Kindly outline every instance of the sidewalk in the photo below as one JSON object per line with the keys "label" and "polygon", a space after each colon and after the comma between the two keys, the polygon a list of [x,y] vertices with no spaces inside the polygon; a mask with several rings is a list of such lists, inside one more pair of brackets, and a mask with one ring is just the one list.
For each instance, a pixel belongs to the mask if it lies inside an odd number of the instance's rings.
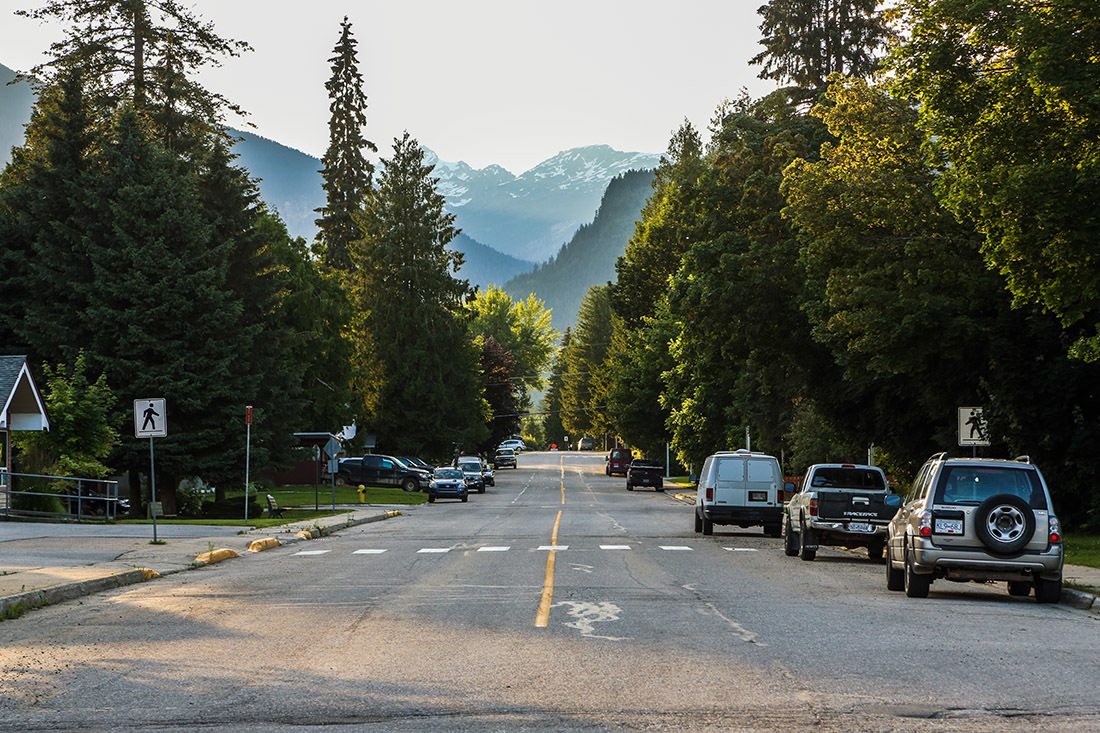
{"label": "sidewalk", "polygon": [[[112,561],[68,567],[44,567],[22,570],[0,575],[0,620],[16,617],[28,610],[198,567],[232,557],[243,556],[272,547],[319,538],[346,528],[399,516],[402,512],[374,507],[338,507],[347,511],[338,515],[249,531],[241,534],[204,537],[168,538],[164,544],[153,544],[147,539],[137,541],[118,538],[119,547],[126,548]],[[55,538],[53,543],[79,550],[87,546],[88,538],[83,535],[67,538]]]}

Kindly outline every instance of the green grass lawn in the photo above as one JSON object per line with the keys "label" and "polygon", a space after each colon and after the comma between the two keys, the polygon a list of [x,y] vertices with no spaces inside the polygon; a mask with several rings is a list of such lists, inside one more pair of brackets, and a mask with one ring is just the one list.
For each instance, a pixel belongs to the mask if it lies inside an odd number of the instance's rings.
{"label": "green grass lawn", "polygon": [[1100,568],[1100,535],[1096,535],[1077,533],[1066,533],[1064,540],[1065,563],[1096,568]]}
{"label": "green grass lawn", "polygon": [[[261,528],[274,527],[294,522],[298,522],[337,515],[346,513],[340,511],[334,512],[330,510],[315,511],[311,508],[299,510],[284,509],[282,518],[269,518],[265,509],[264,514],[258,519],[251,516],[246,524],[243,519],[173,519],[157,518],[158,525],[176,524],[187,525],[260,527]],[[146,519],[123,519],[116,522],[120,524],[144,524],[151,525],[153,521]]]}
{"label": "green grass lawn", "polygon": [[[331,485],[317,487],[316,494],[313,486],[291,486],[277,487],[260,491],[259,502],[266,507],[266,494],[270,493],[280,507],[292,507],[313,508],[316,500],[318,508],[331,507],[333,500],[333,490]],[[393,504],[416,505],[425,503],[427,499],[427,492],[406,492],[400,488],[380,487],[366,487],[363,504]],[[357,487],[337,486],[335,490],[336,504],[360,504]],[[240,495],[244,492],[227,492],[228,495]]]}

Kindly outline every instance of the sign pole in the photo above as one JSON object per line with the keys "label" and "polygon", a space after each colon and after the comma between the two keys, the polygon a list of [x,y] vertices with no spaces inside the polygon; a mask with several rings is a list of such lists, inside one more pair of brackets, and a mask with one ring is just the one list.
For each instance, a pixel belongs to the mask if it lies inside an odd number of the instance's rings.
{"label": "sign pole", "polygon": [[246,468],[244,502],[244,523],[248,524],[248,506],[250,470],[250,432],[252,421],[252,405],[246,406]]}
{"label": "sign pole", "polygon": [[153,520],[153,542],[158,543],[157,530],[157,523],[155,476],[154,441],[152,437],[149,438],[150,452],[150,478],[152,518]]}

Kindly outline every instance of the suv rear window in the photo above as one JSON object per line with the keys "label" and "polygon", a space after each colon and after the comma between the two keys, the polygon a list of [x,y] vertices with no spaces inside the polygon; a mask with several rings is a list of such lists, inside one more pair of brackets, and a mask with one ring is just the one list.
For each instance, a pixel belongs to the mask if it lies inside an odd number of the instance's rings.
{"label": "suv rear window", "polygon": [[944,469],[936,489],[935,504],[978,504],[992,496],[1002,494],[1014,495],[1023,499],[1034,509],[1046,510],[1047,506],[1045,495],[1037,474],[1034,470],[1008,467],[974,466],[949,466]]}
{"label": "suv rear window", "polygon": [[621,459],[622,458],[629,458],[631,455],[631,451],[627,449],[613,449],[610,454],[611,458]]}
{"label": "suv rear window", "polygon": [[812,488],[834,488],[857,489],[884,491],[886,487],[882,474],[877,471],[866,469],[837,467],[821,468],[815,470],[812,482]]}

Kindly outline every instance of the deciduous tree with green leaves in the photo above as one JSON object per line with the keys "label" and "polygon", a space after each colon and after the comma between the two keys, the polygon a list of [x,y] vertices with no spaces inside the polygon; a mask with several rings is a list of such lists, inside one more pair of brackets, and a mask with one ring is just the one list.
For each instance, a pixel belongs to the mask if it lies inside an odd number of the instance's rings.
{"label": "deciduous tree with green leaves", "polygon": [[472,317],[469,326],[471,333],[491,335],[506,350],[511,352],[515,361],[513,377],[522,393],[522,401],[526,402],[530,390],[542,388],[546,383],[543,374],[549,367],[560,335],[552,326],[550,312],[542,301],[532,294],[525,300],[515,301],[500,287],[491,284],[488,289],[480,292],[467,303]]}
{"label": "deciduous tree with green leaves", "polygon": [[1092,333],[1077,340],[1074,354],[1089,360],[1100,360],[1100,331],[1096,331],[1100,270],[1094,247],[1100,235],[1100,93],[1100,65],[1100,6],[1088,0],[1052,0],[1041,2],[945,0],[901,0],[897,10],[904,39],[893,58],[893,68],[903,83],[903,92],[917,99],[927,143],[946,162],[940,187],[946,203],[956,215],[974,224],[984,237],[984,256],[1004,277],[1018,305],[1037,304],[1058,316],[1065,325],[1084,324]]}

